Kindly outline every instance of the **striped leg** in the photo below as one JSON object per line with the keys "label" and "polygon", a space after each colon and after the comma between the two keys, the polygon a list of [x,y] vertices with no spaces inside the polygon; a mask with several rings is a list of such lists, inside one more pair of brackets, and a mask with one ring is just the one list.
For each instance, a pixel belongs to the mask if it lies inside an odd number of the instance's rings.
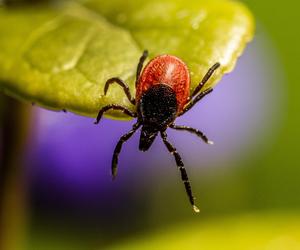
{"label": "striped leg", "polygon": [[137,117],[137,114],[133,112],[122,106],[113,104],[109,104],[111,105],[108,105],[102,108],[99,112],[95,122],[93,123],[97,124],[99,123],[104,113],[110,110],[119,110],[123,112],[125,114],[134,118]]}
{"label": "striped leg", "polygon": [[212,140],[211,142],[204,133],[199,130],[196,129],[191,127],[185,126],[180,126],[173,124],[169,126],[171,127],[170,128],[178,130],[184,130],[194,134],[201,138],[205,143],[212,145],[214,144]]}
{"label": "striped leg", "polygon": [[140,76],[141,70],[142,72],[143,65],[145,61],[148,56],[148,52],[146,49],[143,53],[143,54],[140,59],[137,67],[136,76],[136,87],[138,82]]}
{"label": "striped leg", "polygon": [[132,130],[130,131],[126,134],[121,137],[116,146],[113,154],[111,170],[112,172],[112,176],[114,180],[117,174],[118,160],[118,158],[122,148],[123,143],[125,143],[136,131],[140,126],[140,123],[136,123],[135,125],[134,123]]}
{"label": "striped leg", "polygon": [[161,132],[161,136],[165,145],[170,153],[174,156],[177,166],[181,174],[181,178],[184,184],[186,192],[188,196],[190,202],[195,212],[200,212],[200,211],[195,204],[194,199],[192,192],[191,184],[190,184],[188,176],[183,163],[181,157],[174,146],[167,140],[167,136],[166,132]]}
{"label": "striped leg", "polygon": [[210,78],[212,75],[221,65],[220,63],[215,63],[208,71],[201,81],[195,89],[192,94],[190,98],[192,99],[193,98],[199,93],[205,84]]}

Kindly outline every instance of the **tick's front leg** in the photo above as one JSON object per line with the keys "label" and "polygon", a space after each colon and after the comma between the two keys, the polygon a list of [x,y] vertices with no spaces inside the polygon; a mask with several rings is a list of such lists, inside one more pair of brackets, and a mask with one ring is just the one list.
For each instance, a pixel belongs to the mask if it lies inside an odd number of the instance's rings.
{"label": "tick's front leg", "polygon": [[179,154],[174,146],[167,140],[167,136],[166,132],[161,132],[161,136],[165,145],[170,153],[174,156],[176,163],[177,166],[181,174],[181,178],[183,183],[184,183],[185,189],[188,196],[190,202],[195,212],[201,212],[195,204],[195,198],[194,198],[191,186],[187,173],[180,155]]}
{"label": "tick's front leg", "polygon": [[140,127],[140,123],[138,121],[135,125],[134,123],[132,130],[130,131],[126,134],[121,137],[116,146],[113,154],[112,163],[112,167],[111,169],[112,173],[112,177],[114,180],[117,174],[118,160],[118,158],[122,148],[123,143],[124,143],[131,138],[130,137],[136,132],[136,130]]}

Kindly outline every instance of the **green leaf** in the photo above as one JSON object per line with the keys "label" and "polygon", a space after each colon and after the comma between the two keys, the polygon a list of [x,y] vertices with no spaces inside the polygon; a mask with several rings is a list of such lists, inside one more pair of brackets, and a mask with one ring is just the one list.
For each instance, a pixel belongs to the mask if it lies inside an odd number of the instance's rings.
{"label": "green leaf", "polygon": [[195,218],[190,223],[186,223],[159,230],[160,231],[142,236],[137,234],[131,239],[116,243],[114,246],[105,248],[111,250],[115,249],[130,250],[153,250],[151,249],[162,250],[168,249],[177,250],[187,249],[196,250],[283,250],[300,250],[300,218],[299,214],[292,214],[286,213],[277,213],[253,214],[224,218],[217,218],[203,221],[203,219],[199,220]]}
{"label": "green leaf", "polygon": [[[147,1],[129,0],[125,1],[121,0],[90,0],[79,2],[66,2],[59,5],[35,8],[9,9],[0,8],[0,88],[8,94],[27,101],[33,102],[51,109],[65,109],[80,114],[94,117],[100,108],[108,104],[117,103],[134,109],[119,86],[111,86],[107,96],[103,96],[104,83],[108,78],[116,76],[120,77],[128,83],[134,95],[134,80],[137,63],[144,49],[149,49],[151,59],[157,55],[167,53],[175,55],[185,61],[190,70],[192,82],[191,88],[195,88],[208,69],[216,62],[220,62],[222,66],[205,87],[214,86],[224,73],[230,72],[246,44],[253,37],[254,23],[251,14],[241,3],[227,0],[196,0],[192,1],[178,0],[157,0]],[[116,117],[123,117],[118,113],[112,113]]]}

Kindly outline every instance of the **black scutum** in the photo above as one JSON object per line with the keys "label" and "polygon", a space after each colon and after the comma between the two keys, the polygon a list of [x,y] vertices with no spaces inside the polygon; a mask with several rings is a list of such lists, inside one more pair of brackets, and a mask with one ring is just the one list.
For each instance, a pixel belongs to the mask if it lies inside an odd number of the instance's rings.
{"label": "black scutum", "polygon": [[159,84],[153,86],[149,89],[142,95],[139,107],[140,117],[141,115],[143,125],[152,127],[152,129],[157,130],[161,130],[165,128],[172,122],[173,122],[176,117],[177,109],[177,104],[176,95],[172,88],[167,85],[163,84]]}

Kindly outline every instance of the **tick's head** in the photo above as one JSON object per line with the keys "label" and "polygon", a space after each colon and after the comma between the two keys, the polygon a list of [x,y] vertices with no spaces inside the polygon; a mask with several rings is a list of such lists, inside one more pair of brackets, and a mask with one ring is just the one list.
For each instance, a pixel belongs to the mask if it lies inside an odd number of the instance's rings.
{"label": "tick's head", "polygon": [[150,126],[145,125],[145,126],[142,127],[141,132],[139,144],[139,150],[143,151],[147,151],[149,149],[157,135],[159,131],[156,129]]}

